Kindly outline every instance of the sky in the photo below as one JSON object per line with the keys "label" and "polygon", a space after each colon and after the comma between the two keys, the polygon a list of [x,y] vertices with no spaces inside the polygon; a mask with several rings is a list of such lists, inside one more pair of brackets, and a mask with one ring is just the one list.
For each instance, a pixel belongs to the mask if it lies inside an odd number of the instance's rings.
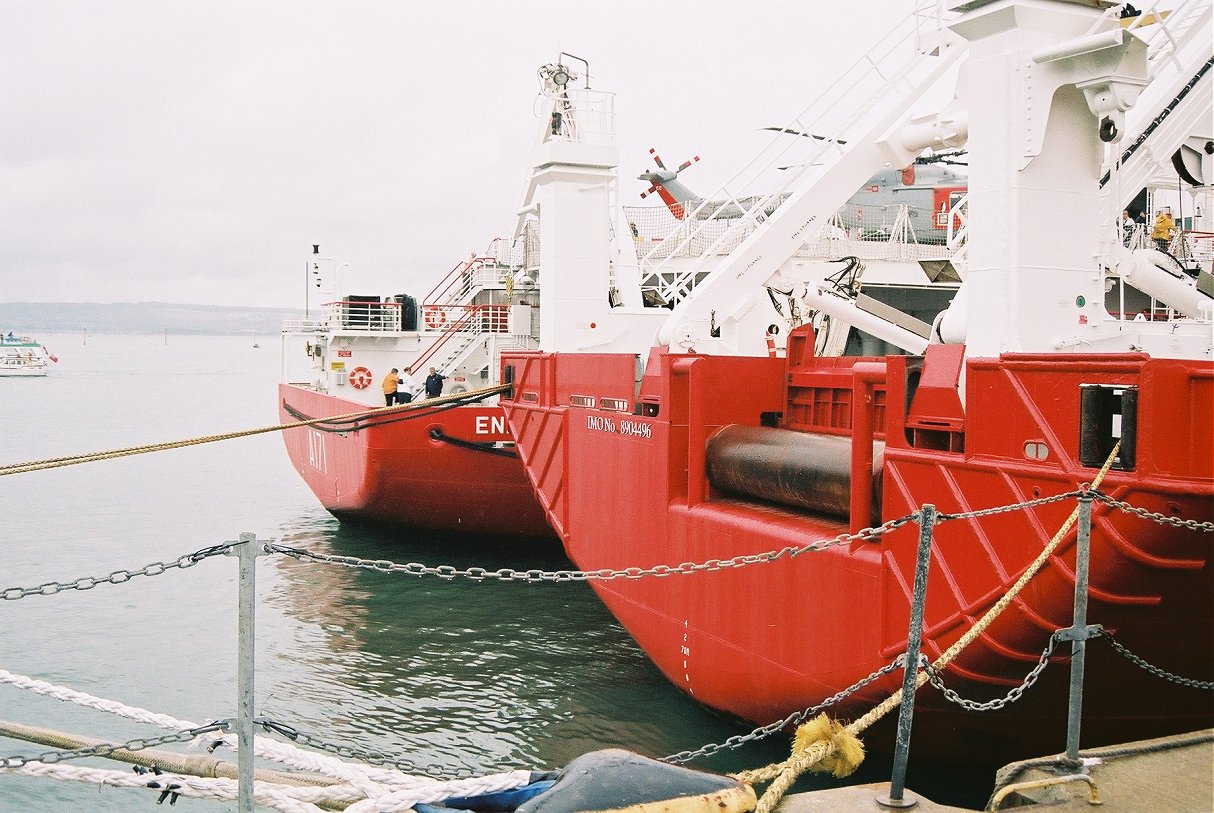
{"label": "sky", "polygon": [[771,137],[760,128],[784,125],[912,8],[910,0],[700,2],[595,2],[343,0],[277,2],[209,0],[0,0],[0,302],[122,302],[145,301],[302,308],[309,291],[303,266],[314,242],[342,266],[344,293],[424,295],[457,262],[513,229],[536,129],[537,69],[563,50],[589,61],[592,88],[615,92],[622,202],[638,203],[651,146],[672,166],[698,154],[702,161],[679,179],[705,195],[735,173]]}

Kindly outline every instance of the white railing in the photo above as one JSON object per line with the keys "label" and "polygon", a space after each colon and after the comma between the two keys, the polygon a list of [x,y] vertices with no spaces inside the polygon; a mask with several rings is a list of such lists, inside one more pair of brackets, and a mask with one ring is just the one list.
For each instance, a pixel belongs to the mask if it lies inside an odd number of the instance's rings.
{"label": "white railing", "polygon": [[[700,202],[686,219],[693,223],[686,234],[673,235],[651,247],[641,259],[642,274],[663,276],[663,266],[674,256],[724,254],[743,241],[739,237],[763,223],[789,194],[810,184],[853,148],[853,138],[874,126],[878,119],[933,76],[948,58],[927,57],[913,50],[913,43],[925,43],[923,15],[912,14],[845,72],[846,81],[825,83],[823,93],[774,137],[769,145],[719,191]],[[662,295],[668,301],[679,301],[689,293],[703,269],[698,261],[674,275],[677,282]],[[714,229],[721,229],[724,220],[726,228],[713,240]],[[695,251],[699,244],[708,244],[704,252]],[[955,43],[952,55],[965,47]]]}
{"label": "white railing", "polygon": [[554,100],[554,110],[560,117],[554,120],[548,139],[562,139],[585,144],[614,144],[615,133],[614,93],[579,88],[567,90]]}

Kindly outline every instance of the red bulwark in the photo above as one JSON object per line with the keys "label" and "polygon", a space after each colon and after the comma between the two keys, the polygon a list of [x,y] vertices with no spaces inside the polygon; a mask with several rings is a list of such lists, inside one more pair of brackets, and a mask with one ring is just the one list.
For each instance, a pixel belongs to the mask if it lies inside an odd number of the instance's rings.
{"label": "red bulwark", "polygon": [[[778,502],[775,495],[798,487],[802,471],[841,464],[855,482],[867,448],[879,463],[881,520],[905,517],[929,502],[946,515],[995,508],[1071,492],[1096,477],[1100,465],[1080,462],[1081,390],[1093,386],[1137,393],[1136,460],[1107,474],[1102,492],[1165,518],[1214,521],[1211,432],[1214,421],[1214,365],[1125,355],[1015,355],[968,361],[960,397],[961,349],[932,346],[926,358],[816,359],[809,330],[789,337],[787,369],[776,359],[651,353],[638,390],[633,356],[506,354],[516,390],[503,404],[530,478],[573,560],[582,570],[641,568],[721,561],[744,564],[665,576],[591,582],[599,595],[666,676],[690,696],[716,709],[763,725],[815,705],[885,665],[905,648],[918,529],[913,523],[875,538],[750,564],[745,557],[799,548],[849,532],[868,508],[862,499],[829,515]],[[1165,670],[1200,680],[1214,679],[1214,572],[1208,534],[1097,503],[1093,513],[1088,622],[1102,624],[1132,651]],[[943,522],[935,528],[925,624],[925,653],[934,658],[960,637],[1015,581],[1075,510],[1073,499]],[[964,712],[929,688],[916,699],[916,755],[967,760],[1007,760],[1058,751],[1064,744],[1068,670],[1056,663],[1021,700],[998,714]],[[1075,530],[1070,531],[1053,557],[1013,604],[944,674],[950,686],[979,701],[1001,696],[1030,672],[1054,630],[1071,626]],[[1083,729],[1085,746],[1207,727],[1214,723],[1211,694],[1159,680],[1097,642],[1089,646]],[[721,428],[734,424],[754,429],[732,436],[774,443],[796,431],[845,441],[851,460],[794,460],[792,469],[770,467],[790,456],[754,454],[746,482],[767,476],[780,488],[735,493],[709,476],[705,447]],[[832,708],[832,717],[855,718],[900,686],[900,673],[872,682]],[[869,743],[882,748],[879,729]]]}

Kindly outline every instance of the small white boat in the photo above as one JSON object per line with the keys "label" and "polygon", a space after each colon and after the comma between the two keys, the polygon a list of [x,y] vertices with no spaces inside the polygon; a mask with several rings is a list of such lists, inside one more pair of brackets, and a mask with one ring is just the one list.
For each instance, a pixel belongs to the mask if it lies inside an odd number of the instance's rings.
{"label": "small white boat", "polygon": [[16,336],[11,333],[0,337],[0,377],[23,377],[46,376],[49,368],[48,360],[57,361],[41,343],[27,336]]}

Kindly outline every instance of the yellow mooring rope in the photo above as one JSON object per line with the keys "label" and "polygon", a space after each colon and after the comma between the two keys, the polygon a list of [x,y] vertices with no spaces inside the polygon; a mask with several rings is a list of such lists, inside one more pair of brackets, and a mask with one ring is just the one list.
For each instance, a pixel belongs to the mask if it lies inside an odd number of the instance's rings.
{"label": "yellow mooring rope", "polygon": [[380,407],[348,414],[310,419],[246,430],[92,453],[11,464],[0,466],[0,476],[15,474],[187,447],[192,446],[325,423],[347,421],[374,416],[383,416],[474,400],[506,391],[510,385],[500,385],[492,387],[443,396],[394,407]]}
{"label": "yellow mooring rope", "polygon": [[[899,705],[902,699],[902,690],[898,689],[895,693],[857,720],[845,726],[829,719],[823,714],[799,727],[790,757],[782,762],[730,775],[749,784],[774,780],[759,800],[754,813],[770,813],[798,777],[807,770],[832,773],[838,777],[845,777],[854,771],[864,759],[864,750],[858,735]],[[1078,505],[1048,544],[1001,599],[997,602],[959,639],[932,664],[933,670],[942,671],[971,643],[986,630],[1016,597],[1049,559],[1079,517]],[[1090,486],[1094,490],[1100,485],[1119,452],[1119,440]],[[918,671],[915,686],[922,686],[928,679],[927,671]]]}

